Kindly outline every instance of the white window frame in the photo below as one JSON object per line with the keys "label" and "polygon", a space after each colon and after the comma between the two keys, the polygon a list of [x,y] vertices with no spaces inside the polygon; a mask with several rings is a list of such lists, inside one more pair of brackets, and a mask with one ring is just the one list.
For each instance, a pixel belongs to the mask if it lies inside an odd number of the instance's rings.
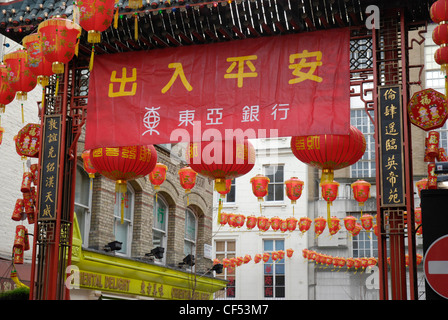
{"label": "white window frame", "polygon": [[[167,241],[168,237],[168,224],[169,206],[167,202],[164,197],[159,194],[156,196],[158,197],[154,196],[153,219],[155,215],[155,213],[158,209],[159,206],[158,201],[161,201],[166,208],[166,212],[164,214],[165,221],[163,222],[165,229],[165,230],[160,229],[155,227],[155,221],[153,221],[153,237],[155,232],[159,232],[163,234],[162,237],[161,243],[162,244],[158,245],[153,244],[153,248],[157,247],[158,246],[163,247],[165,250],[165,254],[164,254],[162,259],[155,259],[154,261],[157,263],[161,264],[165,264],[166,258]],[[156,200],[157,197],[157,202]]]}
{"label": "white window frame", "polygon": [[[82,243],[82,247],[88,247],[91,219],[92,195],[92,188],[90,188],[92,182],[88,175],[85,171],[82,163],[77,163],[77,171],[81,175],[86,179],[89,179],[89,190],[88,201],[87,205],[74,201],[75,209],[76,212],[76,206],[84,210],[84,219],[79,219],[82,217],[77,217],[81,233]],[[81,181],[77,180],[75,188]]]}
{"label": "white window frame", "polygon": [[[126,242],[122,244],[122,249],[115,252],[118,255],[127,256],[131,256],[132,243],[133,233],[134,206],[135,196],[135,191],[129,182],[127,185],[127,191],[131,196],[131,200],[129,206],[130,214],[130,218],[124,217],[123,222],[127,224]],[[119,223],[121,226],[121,200],[117,199],[114,205],[114,227],[113,231],[115,237],[115,228]]]}

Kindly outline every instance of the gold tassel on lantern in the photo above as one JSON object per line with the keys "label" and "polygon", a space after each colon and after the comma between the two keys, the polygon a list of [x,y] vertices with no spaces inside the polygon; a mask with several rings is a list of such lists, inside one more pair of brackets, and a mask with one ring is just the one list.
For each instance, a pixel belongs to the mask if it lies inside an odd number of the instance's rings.
{"label": "gold tassel on lantern", "polygon": [[222,201],[223,200],[219,199],[218,211],[218,215],[217,220],[218,225],[220,225],[221,217],[221,213],[223,206]]}
{"label": "gold tassel on lantern", "polygon": [[92,71],[93,67],[94,57],[94,45],[92,45],[91,55],[89,65],[89,71]]}
{"label": "gold tassel on lantern", "polygon": [[24,111],[23,102],[21,105],[21,109],[22,123],[26,122],[24,120]]}
{"label": "gold tassel on lantern", "polygon": [[119,0],[115,0],[115,7],[114,24],[114,28],[117,29],[118,25],[119,8]]}
{"label": "gold tassel on lantern", "polygon": [[124,197],[127,191],[127,182],[124,180],[117,180],[115,186],[115,191],[118,195],[118,199],[120,199],[121,203],[120,202],[121,214],[121,224],[125,223],[124,222]]}
{"label": "gold tassel on lantern", "polygon": [[59,84],[59,75],[56,75],[57,81],[56,80],[55,91],[55,96],[59,95],[58,94]]}

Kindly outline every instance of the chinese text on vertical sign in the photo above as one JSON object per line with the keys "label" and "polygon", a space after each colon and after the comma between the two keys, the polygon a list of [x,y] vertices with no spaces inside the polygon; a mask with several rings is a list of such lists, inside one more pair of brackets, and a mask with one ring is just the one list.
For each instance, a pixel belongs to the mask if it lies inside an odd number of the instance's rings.
{"label": "chinese text on vertical sign", "polygon": [[44,125],[42,135],[42,146],[41,175],[39,193],[39,205],[38,220],[56,220],[57,198],[59,169],[60,147],[61,121],[61,115],[52,116],[46,116],[44,120]]}
{"label": "chinese text on vertical sign", "polygon": [[381,205],[386,207],[395,206],[405,206],[404,174],[402,133],[402,116],[401,93],[400,86],[391,86],[389,87],[383,87],[379,88],[378,118],[380,149],[381,183]]}

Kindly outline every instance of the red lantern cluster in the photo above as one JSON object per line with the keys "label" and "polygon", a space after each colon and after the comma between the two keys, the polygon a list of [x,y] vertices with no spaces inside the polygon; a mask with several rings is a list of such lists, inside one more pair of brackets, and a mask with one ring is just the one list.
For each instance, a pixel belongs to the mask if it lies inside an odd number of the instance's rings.
{"label": "red lantern cluster", "polygon": [[427,166],[427,170],[428,174],[425,187],[425,189],[437,189],[437,176],[435,172],[435,161],[448,161],[448,157],[447,156],[444,148],[439,148],[440,134],[438,131],[429,131],[427,136],[425,140],[425,154],[424,161],[428,163]]}
{"label": "red lantern cluster", "polygon": [[214,265],[218,264],[222,264],[224,268],[233,268],[241,266],[249,263],[252,259],[256,265],[262,261],[267,264],[271,258],[273,263],[274,262],[281,260],[285,258],[285,256],[288,258],[293,258],[294,250],[289,247],[286,251],[282,250],[260,253],[255,254],[253,259],[250,254],[245,254],[244,256],[240,256],[229,258],[225,258],[221,261],[218,259],[214,259],[213,262]]}
{"label": "red lantern cluster", "polygon": [[341,169],[356,163],[364,154],[366,147],[366,141],[364,135],[355,126],[350,126],[350,131],[348,135],[333,135],[329,134],[323,135],[301,136],[292,137],[291,142],[291,149],[294,155],[301,161],[309,165],[322,170],[322,175],[321,182],[326,181],[333,181],[334,174],[334,170]]}
{"label": "red lantern cluster", "polygon": [[28,231],[26,227],[22,225],[17,225],[16,228],[15,237],[13,247],[14,264],[23,264],[24,258],[24,251],[26,251],[30,249],[30,244],[28,235]]}

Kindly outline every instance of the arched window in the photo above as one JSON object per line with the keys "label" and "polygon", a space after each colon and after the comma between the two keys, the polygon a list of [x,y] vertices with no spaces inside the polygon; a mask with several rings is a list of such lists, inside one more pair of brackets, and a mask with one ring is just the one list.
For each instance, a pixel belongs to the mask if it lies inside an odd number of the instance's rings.
{"label": "arched window", "polygon": [[[168,224],[168,212],[169,208],[167,203],[163,197],[160,194],[156,197],[154,197],[154,203],[155,203],[153,211],[153,248],[159,247],[163,247],[166,252],[167,244],[167,236],[168,232],[167,228]],[[164,254],[163,259],[157,261],[164,263],[166,254],[165,256]]]}
{"label": "arched window", "polygon": [[91,196],[90,179],[88,175],[81,166],[77,166],[74,206],[81,234],[83,245],[88,246],[88,237],[89,233],[91,216],[90,217],[91,207]]}
{"label": "arched window", "polygon": [[184,251],[185,255],[189,255],[190,254],[196,256],[195,252],[196,247],[197,227],[197,220],[196,216],[192,210],[188,208],[187,207],[185,214],[185,228],[184,247]]}
{"label": "arched window", "polygon": [[[114,230],[115,240],[122,242],[122,246],[121,250],[115,252],[125,255],[129,256],[131,253],[132,233],[133,223],[134,199],[134,190],[128,182],[127,187],[127,191],[121,199],[116,198],[115,202],[114,211]],[[121,214],[122,204],[123,206],[123,223],[121,223]]]}

